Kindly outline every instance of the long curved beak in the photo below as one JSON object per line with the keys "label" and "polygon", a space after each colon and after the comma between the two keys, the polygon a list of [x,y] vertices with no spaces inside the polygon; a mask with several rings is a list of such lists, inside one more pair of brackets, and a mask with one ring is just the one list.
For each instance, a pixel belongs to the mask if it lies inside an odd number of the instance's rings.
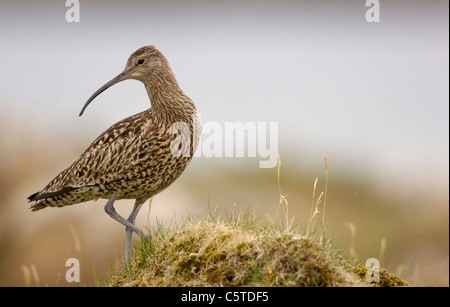
{"label": "long curved beak", "polygon": [[129,78],[130,73],[128,70],[124,70],[124,71],[105,84],[94,93],[87,101],[84,105],[79,115],[80,116],[82,115],[87,107],[97,96],[110,87],[119,82],[125,80]]}

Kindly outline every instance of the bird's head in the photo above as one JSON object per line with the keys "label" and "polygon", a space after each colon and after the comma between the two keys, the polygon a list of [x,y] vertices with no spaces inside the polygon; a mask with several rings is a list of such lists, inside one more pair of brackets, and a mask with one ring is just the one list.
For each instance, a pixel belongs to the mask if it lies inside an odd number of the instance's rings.
{"label": "bird's head", "polygon": [[125,69],[118,75],[98,89],[87,101],[80,112],[79,117],[83,114],[88,105],[100,94],[107,89],[117,83],[129,79],[135,79],[143,82],[149,79],[152,74],[161,70],[169,67],[167,60],[154,46],[145,46],[134,52],[128,59]]}

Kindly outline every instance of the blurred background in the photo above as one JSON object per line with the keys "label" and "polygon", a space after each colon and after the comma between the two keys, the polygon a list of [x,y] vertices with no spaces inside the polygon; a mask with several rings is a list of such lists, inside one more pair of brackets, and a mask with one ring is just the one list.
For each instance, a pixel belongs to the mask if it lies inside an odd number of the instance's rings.
{"label": "blurred background", "polygon": [[[122,71],[129,55],[141,46],[153,44],[167,57],[182,89],[195,101],[203,122],[278,122],[278,149],[282,162],[280,176],[281,192],[288,197],[289,215],[306,224],[311,206],[314,180],[318,178],[317,194],[324,190],[325,178],[324,154],[328,159],[329,171],[326,216],[326,227],[336,246],[363,263],[369,258],[379,258],[382,266],[417,286],[448,286],[449,280],[449,38],[448,1],[380,1],[380,23],[368,23],[365,18],[368,8],[363,0],[335,1],[80,1],[80,22],[67,23],[65,0],[38,0],[34,1],[2,1],[0,5],[0,132],[0,286],[65,286],[66,259],[76,257],[81,263],[81,286],[95,286],[94,275],[101,280],[110,274],[110,263],[119,264],[125,245],[125,229],[103,212],[104,200],[31,213],[26,197],[41,189],[55,176],[74,161],[100,133],[119,120],[150,107],[143,84],[133,80],[120,83],[99,96],[81,118],[78,114],[88,97],[102,85]],[[140,227],[155,226],[157,221],[174,225],[187,216],[200,217],[210,209],[252,211],[257,216],[274,217],[278,208],[279,194],[276,168],[259,168],[259,158],[202,158],[194,158],[187,170],[172,186],[154,198],[150,214],[146,204],[136,221]],[[134,201],[121,201],[116,206],[120,213],[127,217]]]}

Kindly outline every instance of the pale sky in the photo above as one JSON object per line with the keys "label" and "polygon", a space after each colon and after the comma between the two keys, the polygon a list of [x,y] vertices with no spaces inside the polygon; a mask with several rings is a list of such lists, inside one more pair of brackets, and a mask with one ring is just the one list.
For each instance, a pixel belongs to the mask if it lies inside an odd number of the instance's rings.
{"label": "pale sky", "polygon": [[80,1],[80,23],[67,23],[65,1],[3,1],[0,6],[1,76],[0,103],[4,119],[13,130],[15,125],[29,125],[35,129],[54,129],[72,136],[80,132],[84,138],[92,140],[114,122],[145,109],[150,105],[144,87],[137,81],[127,81],[110,88],[96,99],[80,119],[78,114],[85,101],[99,87],[122,71],[129,55],[141,46],[153,44],[167,57],[182,88],[195,102],[204,122],[278,122],[280,155],[293,155],[304,161],[321,159],[325,153],[337,168],[348,168],[355,172],[364,167],[374,178],[389,184],[402,178],[408,180],[410,189],[424,182],[448,193],[449,149],[449,80],[448,1],[380,1],[380,23],[367,23],[365,1],[160,1]]}

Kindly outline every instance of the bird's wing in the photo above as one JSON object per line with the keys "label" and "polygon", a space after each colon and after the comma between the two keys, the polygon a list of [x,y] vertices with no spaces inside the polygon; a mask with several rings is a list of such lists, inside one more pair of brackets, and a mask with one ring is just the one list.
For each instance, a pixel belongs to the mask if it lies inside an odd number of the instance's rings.
{"label": "bird's wing", "polygon": [[[139,163],[142,158],[143,151],[151,151],[153,146],[152,139],[146,136],[157,130],[146,112],[151,112],[151,108],[149,110],[136,114],[116,123],[100,135],[74,163],[59,174],[41,191],[30,196],[29,200],[36,203],[30,207],[39,206],[47,207],[44,203],[45,199],[52,198],[63,198],[62,195],[77,192],[83,192],[95,187],[104,186],[127,175],[130,168]],[[147,135],[142,134],[144,128]],[[86,201],[85,199],[77,202]]]}

